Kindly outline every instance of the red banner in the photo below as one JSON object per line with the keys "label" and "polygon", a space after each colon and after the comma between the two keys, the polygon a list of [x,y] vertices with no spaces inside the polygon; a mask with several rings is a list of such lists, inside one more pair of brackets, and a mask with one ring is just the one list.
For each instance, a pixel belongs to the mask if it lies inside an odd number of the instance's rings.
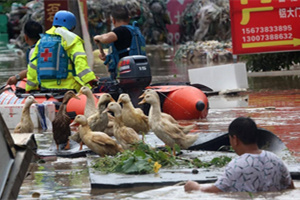
{"label": "red banner", "polygon": [[291,51],[300,50],[300,0],[230,0],[230,8],[231,26],[232,36],[233,54],[245,54],[265,52]]}
{"label": "red banner", "polygon": [[180,35],[180,18],[182,13],[188,4],[189,4],[193,2],[193,0],[170,0],[168,1],[167,2],[167,9],[169,13],[171,20],[171,24],[167,24],[166,27],[168,31],[168,41],[169,41],[173,44],[177,44],[179,43]]}
{"label": "red banner", "polygon": [[51,28],[52,26],[53,18],[56,12],[60,10],[68,10],[68,0],[44,0],[44,4],[45,18],[45,30],[47,30]]}

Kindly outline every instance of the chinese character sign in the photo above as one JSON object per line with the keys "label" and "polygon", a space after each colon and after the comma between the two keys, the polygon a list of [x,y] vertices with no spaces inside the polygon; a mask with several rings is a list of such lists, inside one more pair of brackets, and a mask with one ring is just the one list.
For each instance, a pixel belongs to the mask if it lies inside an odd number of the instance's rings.
{"label": "chinese character sign", "polygon": [[167,23],[166,27],[168,31],[168,41],[169,41],[173,44],[177,44],[179,43],[180,35],[180,18],[182,13],[188,4],[190,4],[194,1],[190,0],[168,0],[167,3],[167,8],[171,19],[171,23],[169,26]]}
{"label": "chinese character sign", "polygon": [[299,24],[300,20],[300,0],[230,0],[230,6],[231,28],[232,34],[233,54],[245,54],[265,52],[292,51],[300,49],[300,28]]}
{"label": "chinese character sign", "polygon": [[56,12],[60,10],[68,10],[68,0],[44,0],[44,4],[45,18],[45,30],[47,30],[52,27],[53,18]]}

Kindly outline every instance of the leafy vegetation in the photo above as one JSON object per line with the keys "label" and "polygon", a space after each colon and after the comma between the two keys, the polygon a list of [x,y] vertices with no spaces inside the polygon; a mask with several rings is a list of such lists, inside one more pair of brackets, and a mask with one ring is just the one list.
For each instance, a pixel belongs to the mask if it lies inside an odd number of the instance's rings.
{"label": "leafy vegetation", "polygon": [[285,69],[289,70],[291,65],[295,63],[299,63],[300,61],[299,52],[295,52],[275,53],[264,53],[260,54],[242,55],[240,56],[240,60],[246,62],[247,69],[250,71],[265,71],[280,70]]}
{"label": "leafy vegetation", "polygon": [[253,199],[254,197],[253,193],[249,192],[248,193],[250,198]]}
{"label": "leafy vegetation", "polygon": [[[204,167],[216,166],[217,167],[222,167],[228,163],[232,159],[226,156],[214,158],[209,162],[203,162],[197,158],[193,159],[189,159],[183,158],[177,156],[173,156],[171,148],[166,148],[166,152],[159,150],[150,148],[148,145],[141,142],[135,145],[134,148],[136,150],[127,150],[122,153],[120,153],[113,157],[109,156],[99,158],[95,160],[92,166],[95,170],[98,170],[107,173],[115,173],[136,174],[140,174],[157,173],[161,167],[170,168],[175,166],[180,167],[184,166],[190,168],[195,167],[199,168]],[[179,146],[175,147],[177,152],[181,152]]]}
{"label": "leafy vegetation", "polygon": [[231,161],[231,158],[230,158],[226,156],[219,156],[221,157],[217,157],[213,158],[210,162],[204,162],[197,158],[193,159],[193,163],[196,167],[201,168],[205,167],[205,168],[213,166],[218,167],[222,167],[224,166]]}

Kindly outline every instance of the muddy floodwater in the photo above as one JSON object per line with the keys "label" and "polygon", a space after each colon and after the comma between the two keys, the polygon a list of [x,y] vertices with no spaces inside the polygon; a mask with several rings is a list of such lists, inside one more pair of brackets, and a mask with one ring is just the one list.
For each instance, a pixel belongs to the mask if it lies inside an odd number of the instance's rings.
{"label": "muddy floodwater", "polygon": [[[247,92],[232,96],[218,95],[209,97],[210,107],[209,113],[206,119],[190,121],[180,121],[184,124],[197,123],[197,129],[193,131],[202,133],[217,132],[226,132],[229,123],[235,118],[239,116],[249,116],[253,118],[260,127],[270,130],[282,140],[296,158],[300,161],[300,134],[299,130],[300,122],[300,90],[295,89],[293,90],[284,90]],[[103,194],[103,190],[91,190],[88,174],[86,158],[64,158],[48,157],[41,163],[33,163],[28,175],[22,185],[19,195],[19,199],[25,199],[29,198],[36,193],[40,194],[42,199],[92,199],[120,199],[124,198],[131,199],[182,199],[186,198],[193,199],[202,198],[233,199],[250,198],[249,193],[225,194],[218,195],[212,194],[195,193],[185,194],[183,191],[183,186],[169,187],[164,189],[171,195],[168,196],[160,190],[150,193],[141,193],[133,188],[126,190],[109,191]],[[289,198],[294,199],[300,195],[300,190],[272,193],[254,194],[255,199],[278,199]],[[52,133],[48,133],[36,134],[36,139],[40,148],[48,148],[52,140]],[[300,182],[295,180],[296,186],[300,187]]]}
{"label": "muddy floodwater", "polygon": [[[293,75],[269,76],[262,77],[254,76],[248,76],[249,87],[247,91],[232,95],[212,95],[208,97],[210,106],[209,112],[206,119],[183,121],[179,122],[183,124],[197,123],[197,128],[193,131],[201,133],[226,132],[229,124],[232,120],[239,116],[250,116],[255,120],[259,127],[267,129],[277,135],[285,144],[295,158],[300,162],[300,77],[297,75],[299,71]],[[48,157],[33,163],[28,170],[28,174],[21,186],[18,199],[30,199],[34,198],[47,199],[201,199],[283,199],[299,199],[300,193],[300,189],[273,193],[259,193],[255,194],[241,193],[206,194],[200,193],[184,193],[182,185],[170,187],[161,188],[154,191],[141,193],[133,188],[127,190],[105,191],[95,191],[91,189],[88,172],[86,158],[72,158]],[[176,63],[172,61],[172,51],[159,48],[148,54],[149,60],[152,72],[153,79],[152,83],[165,82],[188,81],[188,69],[196,68],[204,65],[199,65],[186,62]],[[3,85],[8,77],[25,68],[25,64],[22,60],[14,59],[9,59],[11,56],[0,56],[0,81]],[[52,141],[52,133],[35,130],[35,138],[39,148],[44,149],[48,149]],[[106,74],[106,70],[95,64],[94,69],[97,75],[102,76]],[[295,180],[296,187],[300,188],[300,181]]]}

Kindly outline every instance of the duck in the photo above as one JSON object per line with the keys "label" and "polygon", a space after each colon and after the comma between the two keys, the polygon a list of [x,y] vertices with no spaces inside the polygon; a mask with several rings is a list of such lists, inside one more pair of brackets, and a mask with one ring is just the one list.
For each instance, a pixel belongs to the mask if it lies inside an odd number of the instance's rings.
{"label": "duck", "polygon": [[[93,94],[90,88],[86,86],[82,86],[80,90],[77,95],[79,95],[78,96],[82,94],[86,96],[86,103],[84,111],[84,115],[88,118],[93,115],[97,114],[97,109],[95,99]],[[108,117],[109,121],[105,130],[103,131],[109,135],[113,135],[113,123],[114,117],[108,113]]]}
{"label": "duck", "polygon": [[[103,112],[106,108],[106,106],[109,102],[114,101],[115,101],[109,93],[105,93],[100,96],[100,97],[97,104],[97,112],[87,118],[88,122],[89,125],[92,131],[98,131],[105,132],[106,127],[107,128],[109,121],[108,113],[107,112],[103,113]],[[113,134],[107,134],[111,136]]]}
{"label": "duck", "polygon": [[[177,120],[176,120],[169,114],[162,112],[161,111],[161,116],[164,120],[168,120],[169,122],[177,125],[179,129],[180,129],[186,134],[188,134],[192,130],[196,128],[196,124],[193,124],[184,126],[179,124]],[[146,89],[142,95],[138,98],[143,98],[145,95],[149,93],[154,95],[160,101],[159,95],[158,94],[155,90],[151,89]],[[150,119],[152,116],[152,110],[150,106],[148,117]]]}
{"label": "duck", "polygon": [[123,120],[125,126],[133,128],[136,132],[140,134],[144,134],[148,133],[150,128],[149,125],[148,120],[148,116],[145,115],[142,109],[134,107],[131,101],[129,94],[125,93],[121,93],[117,101],[118,103],[122,103],[122,122]]}
{"label": "duck", "polygon": [[88,123],[86,116],[82,115],[77,115],[74,120],[70,125],[71,126],[77,124],[79,124],[78,130],[80,135],[81,140],[85,143],[84,144],[94,152],[100,156],[103,157],[107,155],[111,155],[113,156],[120,152],[124,151],[120,145],[113,139],[105,133],[104,132],[96,131],[92,131],[89,126]]}
{"label": "duck", "polygon": [[140,137],[139,136],[135,130],[133,128],[125,126],[123,121],[122,118],[122,109],[119,103],[115,102],[110,102],[104,112],[106,112],[110,111],[114,113],[114,118],[115,116],[114,123],[114,136],[119,143],[120,143],[124,150],[131,149],[132,149],[132,145],[141,141]]}
{"label": "duck", "polygon": [[89,87],[85,86],[84,86],[82,87],[81,87],[77,95],[77,96],[82,95],[82,94],[86,96],[86,102],[84,112],[84,114],[87,118],[92,115],[96,113],[97,111],[96,106],[96,102],[92,91]]}
{"label": "duck", "polygon": [[[84,95],[86,96],[86,101],[84,110],[84,114],[88,119],[88,117],[93,115],[97,113],[96,104],[94,96],[92,91],[89,87],[85,86],[82,86],[77,94],[77,96]],[[82,150],[82,147],[83,143],[78,132],[75,132],[73,135],[69,136],[69,140],[70,139],[77,142],[78,143],[80,143],[80,147],[79,150]]]}
{"label": "duck", "polygon": [[26,98],[22,111],[21,118],[21,119],[19,123],[16,126],[14,130],[14,133],[32,133],[34,129],[34,125],[31,118],[30,113],[30,108],[32,104],[37,103],[38,103],[32,95],[31,95]]}
{"label": "duck", "polygon": [[144,96],[144,98],[138,103],[140,104],[149,103],[152,110],[152,115],[150,119],[149,117],[149,124],[151,129],[157,137],[165,143],[165,145],[169,146],[169,147],[173,148],[173,153],[175,156],[175,144],[180,145],[178,146],[182,149],[187,149],[198,139],[199,135],[200,134],[186,134],[175,124],[170,122],[170,121],[163,118],[161,112],[160,102],[156,95],[154,94],[149,93]]}
{"label": "duck", "polygon": [[110,114],[108,113],[109,122],[108,122],[107,126],[103,132],[104,132],[110,136],[113,136],[114,134],[114,127],[113,129],[114,125],[114,117]]}
{"label": "duck", "polygon": [[[82,142],[78,131],[76,131],[76,133],[75,131],[73,135],[72,133],[69,137],[69,139],[74,141],[78,143],[81,143]],[[82,145],[81,148],[78,150],[82,150]]]}
{"label": "duck", "polygon": [[62,102],[56,115],[53,121],[52,122],[53,138],[55,142],[57,150],[59,150],[59,144],[63,144],[67,143],[67,144],[64,149],[66,150],[70,149],[69,138],[69,137],[71,134],[70,126],[69,126],[71,122],[71,118],[68,115],[66,109],[68,103],[71,98],[74,98],[79,99],[79,97],[77,97],[74,91],[70,90],[64,94],[64,96]]}

